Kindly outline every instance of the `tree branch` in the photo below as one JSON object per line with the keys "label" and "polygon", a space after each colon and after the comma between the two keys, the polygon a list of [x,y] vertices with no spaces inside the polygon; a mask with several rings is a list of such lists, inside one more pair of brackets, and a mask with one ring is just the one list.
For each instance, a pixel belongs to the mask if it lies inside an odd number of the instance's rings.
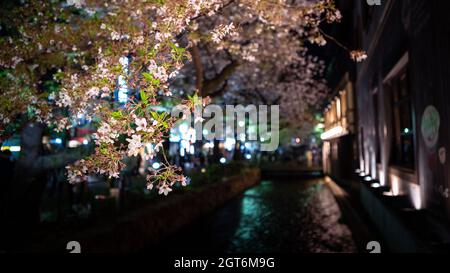
{"label": "tree branch", "polygon": [[190,49],[191,53],[193,62],[196,72],[196,88],[201,95],[202,93],[204,77],[204,69],[203,64],[201,58],[200,51],[197,45],[195,45]]}
{"label": "tree branch", "polygon": [[200,93],[204,96],[213,95],[218,96],[217,92],[213,92],[215,91],[233,74],[239,65],[238,61],[232,60],[230,64],[229,64],[214,78],[210,80],[207,80],[202,83],[203,87]]}

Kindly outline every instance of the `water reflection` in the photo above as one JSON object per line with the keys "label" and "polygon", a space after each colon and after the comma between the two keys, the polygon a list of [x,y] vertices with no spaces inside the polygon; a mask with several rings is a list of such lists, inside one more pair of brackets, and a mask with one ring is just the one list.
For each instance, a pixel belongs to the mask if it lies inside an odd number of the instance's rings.
{"label": "water reflection", "polygon": [[171,252],[186,252],[266,253],[283,252],[291,253],[316,252],[355,252],[356,248],[350,231],[346,225],[340,223],[341,213],[337,204],[331,192],[321,179],[313,180],[277,181],[263,181],[258,185],[248,190],[241,196],[231,201],[208,217],[204,218],[170,238],[161,245],[164,249]]}

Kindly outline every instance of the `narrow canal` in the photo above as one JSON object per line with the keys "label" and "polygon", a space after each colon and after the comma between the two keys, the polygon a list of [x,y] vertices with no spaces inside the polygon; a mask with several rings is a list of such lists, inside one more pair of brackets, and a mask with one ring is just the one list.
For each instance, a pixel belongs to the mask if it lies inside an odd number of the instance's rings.
{"label": "narrow canal", "polygon": [[357,251],[351,232],[347,225],[341,222],[341,211],[331,191],[323,179],[296,179],[280,180],[267,180],[262,182],[231,201],[207,217],[201,219],[165,240],[158,249],[164,252],[182,253],[304,253],[353,252]]}

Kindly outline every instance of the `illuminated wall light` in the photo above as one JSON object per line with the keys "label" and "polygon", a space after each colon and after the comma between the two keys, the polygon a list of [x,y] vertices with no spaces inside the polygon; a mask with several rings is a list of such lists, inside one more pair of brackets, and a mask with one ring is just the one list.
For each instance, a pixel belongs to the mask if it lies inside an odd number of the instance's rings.
{"label": "illuminated wall light", "polygon": [[344,128],[341,126],[337,126],[325,132],[321,135],[321,139],[324,140],[329,140],[343,135],[344,131]]}
{"label": "illuminated wall light", "polygon": [[340,121],[341,118],[341,102],[339,98],[336,100],[337,117]]}
{"label": "illuminated wall light", "polygon": [[365,181],[370,182],[373,180],[371,176],[366,176],[364,179]]}
{"label": "illuminated wall light", "polygon": [[386,196],[391,197],[395,197],[396,195],[391,191],[387,192],[383,192],[383,195]]}
{"label": "illuminated wall light", "polygon": [[364,155],[360,156],[360,163],[359,161],[361,171],[364,172],[365,168],[364,170],[365,164]]}
{"label": "illuminated wall light", "polygon": [[226,162],[226,158],[222,157],[221,159],[220,157],[220,162],[221,164],[225,164]]}
{"label": "illuminated wall light", "polygon": [[250,160],[252,158],[251,154],[246,154],[245,156],[247,160]]}
{"label": "illuminated wall light", "polygon": [[381,169],[378,173],[379,177],[380,185],[385,186],[386,184],[386,180],[384,176],[384,171],[382,170]]}
{"label": "illuminated wall light", "polygon": [[377,179],[378,171],[378,169],[376,159],[375,153],[372,149],[371,147],[371,174],[373,179]]}
{"label": "illuminated wall light", "polygon": [[161,166],[159,162],[155,162],[152,164],[152,168],[156,170],[160,168]]}
{"label": "illuminated wall light", "polygon": [[400,180],[397,176],[391,175],[391,192],[393,196],[399,196],[401,193],[401,188],[400,190],[401,185],[401,181]]}
{"label": "illuminated wall light", "polygon": [[422,199],[420,186],[413,184],[411,184],[410,187],[410,193],[411,201],[413,205],[416,210],[420,210],[423,209],[423,204]]}
{"label": "illuminated wall light", "polygon": [[382,186],[378,183],[372,183],[371,186],[373,188],[379,188]]}

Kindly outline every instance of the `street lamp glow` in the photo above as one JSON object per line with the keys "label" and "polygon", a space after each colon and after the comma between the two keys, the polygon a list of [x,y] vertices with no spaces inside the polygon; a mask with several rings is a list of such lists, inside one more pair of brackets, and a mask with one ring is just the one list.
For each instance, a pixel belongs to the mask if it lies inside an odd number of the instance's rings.
{"label": "street lamp glow", "polygon": [[[21,147],[19,146],[10,146],[9,149],[11,152],[19,152],[21,151]],[[2,150],[4,150],[3,148]]]}
{"label": "street lamp glow", "polygon": [[70,140],[68,143],[68,147],[71,148],[75,148],[79,146],[80,144],[80,142],[76,140]]}
{"label": "street lamp glow", "polygon": [[56,144],[62,144],[62,139],[60,138],[56,138],[52,141],[50,141]]}

